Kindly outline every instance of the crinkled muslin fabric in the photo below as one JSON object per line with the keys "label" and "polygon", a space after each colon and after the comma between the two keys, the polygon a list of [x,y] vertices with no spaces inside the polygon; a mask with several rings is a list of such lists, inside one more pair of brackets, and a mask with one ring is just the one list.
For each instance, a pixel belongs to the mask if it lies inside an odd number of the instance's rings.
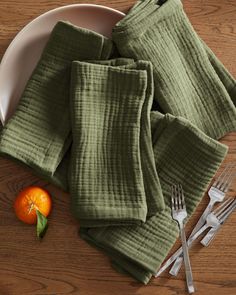
{"label": "crinkled muslin fabric", "polygon": [[[81,237],[110,256],[114,268],[130,275],[145,285],[156,272],[174,244],[178,235],[177,224],[172,220],[170,206],[170,185],[180,183],[184,187],[188,216],[191,216],[224,158],[227,152],[227,147],[216,140],[235,128],[236,83],[231,75],[208,47],[197,35],[184,12],[180,0],[167,0],[162,6],[156,5],[157,1],[146,0],[137,2],[127,15],[113,29],[112,40],[89,30],[80,28],[66,22],[58,22],[54,28],[40,59],[23,93],[16,112],[3,128],[0,135],[0,155],[9,157],[34,169],[37,173],[70,193],[72,214],[79,220]],[[120,57],[112,59],[113,53],[119,51]],[[161,112],[155,110],[156,104]]]}
{"label": "crinkled muslin fabric", "polygon": [[138,1],[125,17],[114,27],[112,36],[120,54],[124,57],[151,61],[153,65],[155,92],[155,98],[161,110],[165,113],[170,113],[176,116],[182,116],[187,119],[212,138],[219,139],[228,132],[235,130],[236,124],[236,82],[230,74],[196,33],[184,11],[180,0],[167,0],[163,5],[159,6],[155,0],[146,0],[144,1]]}
{"label": "crinkled muslin fabric", "polygon": [[227,151],[227,148],[209,137],[185,119],[168,115],[162,115],[156,112],[152,112],[151,115],[153,138],[153,148],[157,172],[159,176],[166,206],[165,210],[148,219],[145,223],[139,226],[112,227],[79,229],[81,237],[105,251],[119,267],[123,269],[138,280],[146,284],[157,270],[160,266],[176,240],[178,235],[178,230],[176,222],[172,220],[170,206],[170,186],[174,183],[182,183],[184,188],[188,214],[191,215],[206,190],[209,183],[219,166]]}
{"label": "crinkled muslin fabric", "polygon": [[[153,88],[152,67],[150,63],[144,61],[132,62],[124,66],[119,66],[121,59],[100,63],[73,62],[72,68],[71,95],[71,114],[73,142],[71,152],[71,161],[69,177],[69,183],[72,200],[72,210],[75,216],[79,218],[81,226],[91,225],[96,226],[107,224],[122,224],[146,222],[146,216],[151,216],[164,209],[164,202],[159,180],[156,170],[152,145],[150,122],[150,114],[153,98]],[[117,66],[110,66],[111,63],[117,63]]]}
{"label": "crinkled muslin fabric", "polygon": [[[55,172],[71,144],[71,132],[69,108],[70,79],[71,71],[71,64],[73,60],[106,59],[110,56],[112,49],[112,42],[106,38],[94,32],[74,26],[65,22],[58,22],[54,28],[40,59],[25,89],[13,118],[11,118],[2,131],[0,141],[0,149],[2,154],[7,154],[29,166],[47,177],[51,177]],[[66,183],[62,181],[61,186],[65,187]]]}

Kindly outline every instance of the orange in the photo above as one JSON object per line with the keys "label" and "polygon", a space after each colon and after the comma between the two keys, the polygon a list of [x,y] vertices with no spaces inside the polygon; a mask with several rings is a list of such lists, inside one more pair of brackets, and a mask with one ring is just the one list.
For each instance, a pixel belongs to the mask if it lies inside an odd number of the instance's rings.
{"label": "orange", "polygon": [[25,188],[23,191],[22,190],[16,198],[14,203],[14,207],[16,215],[20,220],[28,224],[36,224],[37,222],[37,217],[36,210],[38,210],[46,217],[48,216],[51,210],[52,203],[51,198],[47,191],[39,187],[33,186]]}

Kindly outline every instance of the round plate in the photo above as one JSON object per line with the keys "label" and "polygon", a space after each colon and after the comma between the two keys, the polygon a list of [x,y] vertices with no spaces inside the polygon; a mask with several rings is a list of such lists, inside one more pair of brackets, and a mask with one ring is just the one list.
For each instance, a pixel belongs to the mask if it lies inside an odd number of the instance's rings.
{"label": "round plate", "polygon": [[38,17],[32,21],[21,30],[10,44],[3,57],[0,66],[0,118],[3,125],[12,114],[13,114],[22,93],[29,78],[39,59],[43,49],[55,24],[60,20],[68,21],[78,26],[93,30],[105,36],[110,37],[112,29],[117,22],[125,15],[121,12],[104,6],[89,4],[75,4],[54,9]]}

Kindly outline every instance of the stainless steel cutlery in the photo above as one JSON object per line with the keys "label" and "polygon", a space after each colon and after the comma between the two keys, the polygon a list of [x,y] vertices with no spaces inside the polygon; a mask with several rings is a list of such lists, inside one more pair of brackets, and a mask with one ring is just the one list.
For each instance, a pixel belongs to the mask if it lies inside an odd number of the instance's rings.
{"label": "stainless steel cutlery", "polygon": [[[156,278],[173,263],[172,267],[169,272],[171,274],[175,276],[177,275],[181,267],[183,260],[184,260],[186,279],[187,286],[189,294],[195,291],[191,266],[188,251],[191,247],[196,239],[208,229],[210,229],[201,241],[201,245],[208,246],[217,234],[224,223],[230,215],[236,208],[236,198],[228,197],[226,200],[225,197],[236,175],[235,163],[227,165],[219,176],[215,180],[208,192],[209,202],[207,206],[191,233],[187,241],[186,238],[184,228],[185,221],[187,217],[187,212],[185,204],[183,187],[180,185],[171,185],[171,204],[172,218],[177,222],[179,226],[182,245],[175,253],[168,258],[155,275]],[[221,203],[215,207],[216,203]]]}
{"label": "stainless steel cutlery", "polygon": [[[211,211],[214,206],[217,202],[222,202],[224,199],[226,194],[229,189],[232,182],[236,175],[234,165],[233,163],[227,165],[223,171],[215,181],[211,187],[208,192],[208,195],[210,199],[208,205],[197,223],[192,231],[192,232],[189,238],[190,239],[204,224],[208,215]],[[176,260],[169,272],[170,274],[175,276],[177,275],[182,264],[183,259],[182,255],[176,259]],[[204,243],[208,243],[209,245],[210,240],[214,237],[213,230],[213,228],[211,232],[208,236],[203,242]],[[212,237],[209,236],[212,234]]]}
{"label": "stainless steel cutlery", "polygon": [[[188,248],[190,248],[192,244],[206,229],[210,227],[213,228],[217,228],[225,222],[225,221],[231,213],[235,210],[236,206],[236,198],[229,198],[220,205],[212,212],[207,216],[206,221],[203,227],[200,228],[194,235],[189,238],[187,242]],[[173,263],[183,252],[182,247],[181,247],[169,258],[159,270],[155,276],[156,278]]]}

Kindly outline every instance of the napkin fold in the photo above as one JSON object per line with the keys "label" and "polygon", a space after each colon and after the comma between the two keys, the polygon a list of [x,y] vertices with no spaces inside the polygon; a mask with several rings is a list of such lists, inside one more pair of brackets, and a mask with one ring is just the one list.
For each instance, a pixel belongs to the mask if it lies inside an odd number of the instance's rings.
{"label": "napkin fold", "polygon": [[179,231],[176,222],[171,218],[170,199],[170,185],[177,183],[181,183],[185,192],[185,199],[189,216],[191,215],[199,202],[211,180],[225,156],[227,151],[227,147],[210,138],[184,118],[179,117],[175,117],[169,114],[165,115],[156,112],[152,112],[151,117],[153,140],[153,147],[157,172],[160,179],[162,189],[166,206],[164,210],[151,217],[144,223],[138,226],[134,225],[132,226],[93,228],[80,228],[80,234],[82,238],[101,249],[110,256],[116,269],[121,269],[128,273],[138,280],[146,284],[150,279],[152,275],[156,273],[158,269],[177,239]]}
{"label": "napkin fold", "polygon": [[[71,68],[71,62],[74,60],[107,59],[110,55],[112,51],[112,42],[103,36],[89,30],[77,27],[67,22],[58,22],[52,32],[40,59],[28,82],[16,111],[12,118],[8,121],[1,133],[0,138],[0,153],[10,156],[33,168],[40,174],[51,179],[62,160],[72,141],[69,114],[69,91]],[[64,180],[59,181],[60,177],[55,181],[65,187],[66,184]]]}
{"label": "napkin fold", "polygon": [[155,97],[163,113],[169,113],[189,119],[195,125],[212,138],[219,139],[228,132],[235,130],[236,126],[235,92],[236,82],[224,67],[206,46],[201,41],[183,10],[182,4],[180,0],[167,0],[163,5],[159,6],[156,0],[147,0],[143,1],[138,1],[123,19],[114,27],[112,36],[121,56],[130,58],[147,60],[152,62],[154,71]]}
{"label": "napkin fold", "polygon": [[108,61],[88,63],[84,62],[73,62],[71,78],[71,96],[70,107],[73,141],[71,153],[69,180],[69,188],[71,195],[71,207],[74,214],[80,221],[80,226],[93,226],[116,225],[145,222],[147,215],[152,216],[164,208],[163,196],[156,170],[152,146],[150,122],[150,114],[153,98],[153,86],[152,65],[148,62],[142,61],[134,62],[127,59],[117,59]]}

